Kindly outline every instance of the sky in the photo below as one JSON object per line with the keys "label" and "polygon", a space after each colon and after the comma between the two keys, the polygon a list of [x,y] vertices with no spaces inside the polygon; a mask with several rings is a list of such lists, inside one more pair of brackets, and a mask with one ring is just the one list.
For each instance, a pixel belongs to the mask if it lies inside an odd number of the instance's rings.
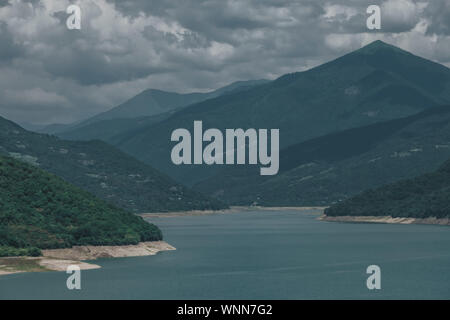
{"label": "sky", "polygon": [[[450,0],[186,0],[82,0],[78,1],[58,0],[0,0],[0,115],[16,122],[37,124],[68,123],[80,120],[110,109],[148,88],[179,92],[209,91],[239,80],[262,79],[274,79],[286,73],[306,70],[356,49],[373,41],[379,39],[450,67]],[[81,7],[81,30],[68,30],[66,9],[71,3]],[[381,30],[366,29],[367,9],[368,5],[379,5],[381,9]]]}

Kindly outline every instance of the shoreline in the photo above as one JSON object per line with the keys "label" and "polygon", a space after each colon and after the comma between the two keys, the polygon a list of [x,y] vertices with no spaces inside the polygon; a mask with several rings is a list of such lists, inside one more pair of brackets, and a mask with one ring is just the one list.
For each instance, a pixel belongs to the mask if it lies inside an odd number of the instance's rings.
{"label": "shoreline", "polygon": [[42,250],[42,257],[8,257],[0,258],[0,276],[4,275],[27,272],[64,271],[66,271],[68,266],[73,265],[79,266],[81,270],[98,269],[102,267],[92,263],[82,262],[86,260],[95,260],[101,258],[110,258],[133,257],[150,256],[155,255],[159,252],[176,250],[176,248],[163,241],[154,241],[150,242],[142,242],[136,245],[114,246],[75,246],[71,248]]}
{"label": "shoreline", "polygon": [[323,214],[317,220],[331,222],[354,223],[368,223],[391,224],[403,224],[407,225],[414,224],[433,225],[450,226],[450,218],[437,218],[433,217],[425,218],[411,218],[403,217],[405,218],[397,217],[396,218],[389,216],[327,216]]}
{"label": "shoreline", "polygon": [[144,218],[154,218],[169,217],[192,216],[198,216],[220,214],[233,214],[241,212],[246,212],[258,210],[261,211],[281,211],[286,210],[295,211],[314,210],[318,210],[322,212],[326,207],[274,207],[252,206],[230,206],[230,209],[214,210],[202,210],[180,211],[166,212],[148,213],[144,213],[136,214]]}
{"label": "shoreline", "polygon": [[437,218],[433,217],[423,218],[394,217],[388,216],[325,216],[324,211],[328,206],[282,207],[245,206],[230,206],[230,209],[216,210],[202,210],[180,211],[170,212],[146,213],[136,214],[144,218],[161,218],[170,217],[197,216],[221,214],[234,214],[242,212],[248,212],[257,210],[262,211],[281,211],[285,210],[294,211],[298,211],[313,210],[307,214],[320,215],[316,219],[320,221],[330,222],[353,223],[369,223],[392,224],[414,224],[433,225],[450,226],[450,218]]}

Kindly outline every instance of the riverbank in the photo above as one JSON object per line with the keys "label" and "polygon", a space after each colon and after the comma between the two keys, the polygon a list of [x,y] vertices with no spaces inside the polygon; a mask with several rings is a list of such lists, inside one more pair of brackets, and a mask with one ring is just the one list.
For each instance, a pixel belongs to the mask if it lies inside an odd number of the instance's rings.
{"label": "riverbank", "polygon": [[231,214],[243,212],[256,211],[282,211],[291,210],[295,211],[314,210],[321,214],[326,207],[273,207],[251,206],[232,206],[228,209],[218,210],[200,210],[184,211],[170,212],[148,213],[137,214],[144,218],[174,217],[187,216],[198,216],[218,214]]}
{"label": "riverbank", "polygon": [[323,215],[318,218],[318,220],[332,222],[360,223],[371,223],[394,224],[417,224],[440,225],[450,225],[450,219],[448,218],[440,219],[432,217],[428,218],[396,218],[389,216],[329,216]]}
{"label": "riverbank", "polygon": [[75,265],[79,266],[81,270],[97,269],[102,267],[95,264],[83,262],[83,260],[95,260],[99,258],[112,258],[127,257],[150,256],[162,251],[177,250],[173,246],[163,241],[154,241],[152,242],[142,242],[136,245],[116,246],[77,246],[70,248],[60,249],[42,250],[42,257],[10,257],[0,258],[0,276],[10,274],[24,272],[62,271],[66,271],[67,267],[71,265]]}

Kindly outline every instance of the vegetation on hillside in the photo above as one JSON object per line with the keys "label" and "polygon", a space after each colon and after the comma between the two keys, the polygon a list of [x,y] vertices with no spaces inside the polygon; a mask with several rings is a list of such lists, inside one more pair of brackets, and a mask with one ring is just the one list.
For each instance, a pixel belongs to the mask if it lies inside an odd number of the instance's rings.
{"label": "vegetation on hillside", "polygon": [[218,209],[225,208],[224,204],[192,190],[177,183],[167,176],[113,147],[99,140],[85,142],[61,140],[57,137],[29,132],[12,122],[0,117],[0,154],[13,157],[39,167],[60,177],[72,184],[89,192],[100,198],[117,206],[135,212],[160,212],[189,210]]}
{"label": "vegetation on hillside", "polygon": [[49,173],[35,167],[12,158],[0,156],[0,256],[29,255],[35,256],[40,254],[40,249],[63,248],[79,245],[119,245],[136,244],[142,241],[154,241],[162,239],[162,233],[156,226],[146,222],[140,217],[105,202]]}
{"label": "vegetation on hillside", "polygon": [[325,210],[325,214],[329,216],[383,216],[402,217],[425,218],[429,217],[444,218],[450,218],[450,159],[436,171],[432,173],[426,174],[412,179],[404,180],[394,183],[372,190],[368,190],[352,198],[335,205]]}

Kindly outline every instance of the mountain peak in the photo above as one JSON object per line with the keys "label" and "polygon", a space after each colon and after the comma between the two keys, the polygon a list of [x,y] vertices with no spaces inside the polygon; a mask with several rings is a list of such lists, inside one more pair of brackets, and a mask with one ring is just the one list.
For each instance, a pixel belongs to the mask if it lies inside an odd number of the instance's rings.
{"label": "mountain peak", "polygon": [[387,44],[389,43],[384,42],[381,40],[376,40],[374,41],[363,47],[363,48],[366,47],[392,47],[392,45]]}
{"label": "mountain peak", "polygon": [[358,50],[355,51],[355,53],[372,54],[378,53],[381,52],[388,52],[388,51],[400,53],[408,53],[408,52],[397,47],[393,45],[387,43],[380,40],[377,40],[372,42]]}

